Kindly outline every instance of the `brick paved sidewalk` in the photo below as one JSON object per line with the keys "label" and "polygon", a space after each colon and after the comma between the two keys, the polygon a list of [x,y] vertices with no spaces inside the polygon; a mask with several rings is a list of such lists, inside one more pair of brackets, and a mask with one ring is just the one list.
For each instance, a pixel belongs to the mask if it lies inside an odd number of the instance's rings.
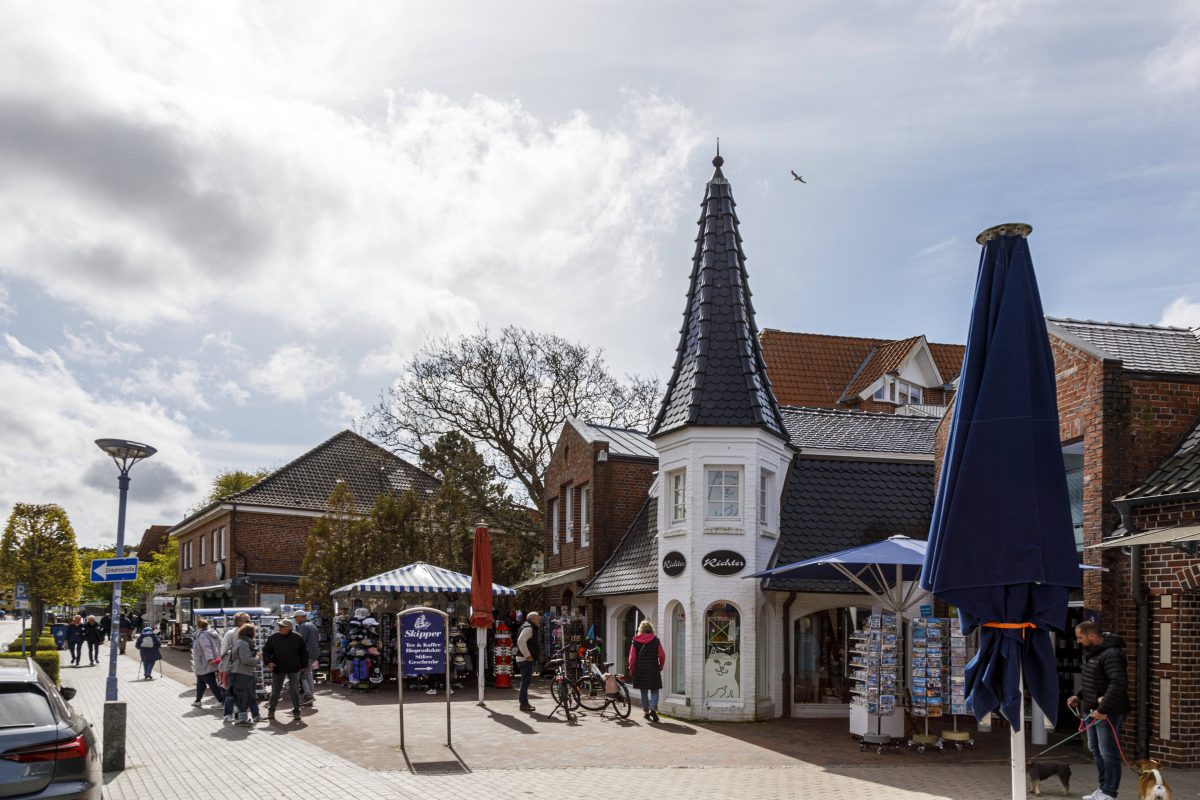
{"label": "brick paved sidewalk", "polygon": [[[628,767],[647,738],[630,738],[628,747],[612,746],[608,765],[579,767],[581,749],[550,736],[536,738],[506,729],[509,750],[499,764],[472,758],[469,771],[454,771],[457,764],[447,749],[421,738],[412,754],[419,767],[416,775],[404,769],[372,770],[354,761],[354,743],[361,734],[330,706],[354,701],[329,694],[320,701],[321,713],[302,725],[287,723],[248,729],[225,726],[210,700],[203,709],[191,708],[191,677],[168,666],[165,680],[138,681],[139,668],[132,652],[119,661],[120,692],[129,709],[128,770],[108,777],[105,796],[114,800],[228,797],[232,773],[237,775],[236,797],[317,799],[371,797],[382,800],[482,794],[490,800],[535,800],[579,793],[609,797],[633,796],[751,798],[819,798],[826,800],[995,800],[1007,797],[1007,776],[1004,764],[952,764],[916,755],[885,756],[870,765],[833,766],[799,762],[739,766],[724,759],[721,766],[689,765],[689,749],[698,736],[664,736],[661,767]],[[102,715],[105,667],[63,668],[63,680],[80,691],[73,704],[99,727]],[[321,727],[345,729],[336,754],[305,736],[306,726]],[[1194,796],[1200,788],[1200,774],[1172,772],[1170,777],[1178,796]],[[1077,765],[1072,790],[1075,797],[1092,790],[1090,767]],[[403,766],[403,756],[396,750],[396,764]],[[730,738],[731,747],[748,745]],[[8,633],[0,622],[0,639]]]}

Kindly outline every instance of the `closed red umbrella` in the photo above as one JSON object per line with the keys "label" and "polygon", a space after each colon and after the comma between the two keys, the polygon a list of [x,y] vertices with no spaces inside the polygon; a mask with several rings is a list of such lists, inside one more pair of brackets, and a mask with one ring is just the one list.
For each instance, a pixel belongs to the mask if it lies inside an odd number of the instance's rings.
{"label": "closed red umbrella", "polygon": [[478,677],[478,686],[479,702],[484,703],[484,676],[486,649],[486,630],[492,625],[493,619],[492,611],[493,605],[492,560],[488,526],[481,522],[476,527],[473,545],[473,558],[471,588],[471,625],[477,629],[477,659],[476,670]]}

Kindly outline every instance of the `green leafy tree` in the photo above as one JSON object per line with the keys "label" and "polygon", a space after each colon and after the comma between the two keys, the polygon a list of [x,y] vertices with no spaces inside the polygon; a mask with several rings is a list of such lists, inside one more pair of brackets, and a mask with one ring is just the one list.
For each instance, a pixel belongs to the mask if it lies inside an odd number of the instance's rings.
{"label": "green leafy tree", "polygon": [[328,608],[330,603],[330,593],[338,587],[374,573],[364,572],[363,546],[368,546],[372,526],[369,520],[356,516],[354,496],[346,483],[338,481],[329,498],[326,513],[315,522],[308,536],[305,556],[302,563],[302,575],[299,587],[301,596],[308,602]]}
{"label": "green leafy tree", "polygon": [[108,582],[96,583],[91,582],[90,577],[91,563],[93,559],[113,558],[115,554],[115,548],[96,548],[80,547],[78,553],[81,572],[81,595],[79,601],[79,605],[102,605],[111,606],[112,598],[113,584]]}
{"label": "green leafy tree", "polygon": [[42,630],[44,609],[48,606],[77,602],[82,588],[82,574],[75,534],[65,510],[56,504],[36,504],[16,503],[10,515],[0,545],[0,583],[9,584],[20,582],[28,584],[32,617],[32,641],[35,647]]}
{"label": "green leafy tree", "polygon": [[192,509],[192,514],[204,508],[226,496],[248,489],[273,471],[264,467],[252,471],[234,470],[228,470],[218,473],[215,477],[207,495]]}
{"label": "green leafy tree", "polygon": [[171,538],[163,549],[152,554],[150,560],[140,562],[137,579],[124,585],[122,597],[139,598],[152,594],[156,585],[162,583],[172,583],[177,581],[179,570],[178,565],[179,543],[177,539]]}

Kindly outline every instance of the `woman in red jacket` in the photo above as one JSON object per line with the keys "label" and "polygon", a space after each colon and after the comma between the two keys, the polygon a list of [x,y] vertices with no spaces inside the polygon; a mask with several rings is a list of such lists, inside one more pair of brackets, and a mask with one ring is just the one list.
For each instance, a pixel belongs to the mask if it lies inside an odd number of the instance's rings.
{"label": "woman in red jacket", "polygon": [[655,634],[653,624],[648,620],[643,620],[639,625],[638,634],[633,640],[628,658],[628,665],[634,687],[641,691],[641,703],[644,718],[652,722],[659,722],[657,708],[662,681],[661,674],[665,661],[665,652],[659,640]]}

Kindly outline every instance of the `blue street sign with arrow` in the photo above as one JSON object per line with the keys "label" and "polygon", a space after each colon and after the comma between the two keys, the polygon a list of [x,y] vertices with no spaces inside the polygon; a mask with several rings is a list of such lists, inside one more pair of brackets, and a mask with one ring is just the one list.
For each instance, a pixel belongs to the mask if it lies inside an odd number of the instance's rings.
{"label": "blue street sign with arrow", "polygon": [[132,581],[136,579],[139,561],[137,557],[96,559],[91,562],[90,580],[95,583]]}

